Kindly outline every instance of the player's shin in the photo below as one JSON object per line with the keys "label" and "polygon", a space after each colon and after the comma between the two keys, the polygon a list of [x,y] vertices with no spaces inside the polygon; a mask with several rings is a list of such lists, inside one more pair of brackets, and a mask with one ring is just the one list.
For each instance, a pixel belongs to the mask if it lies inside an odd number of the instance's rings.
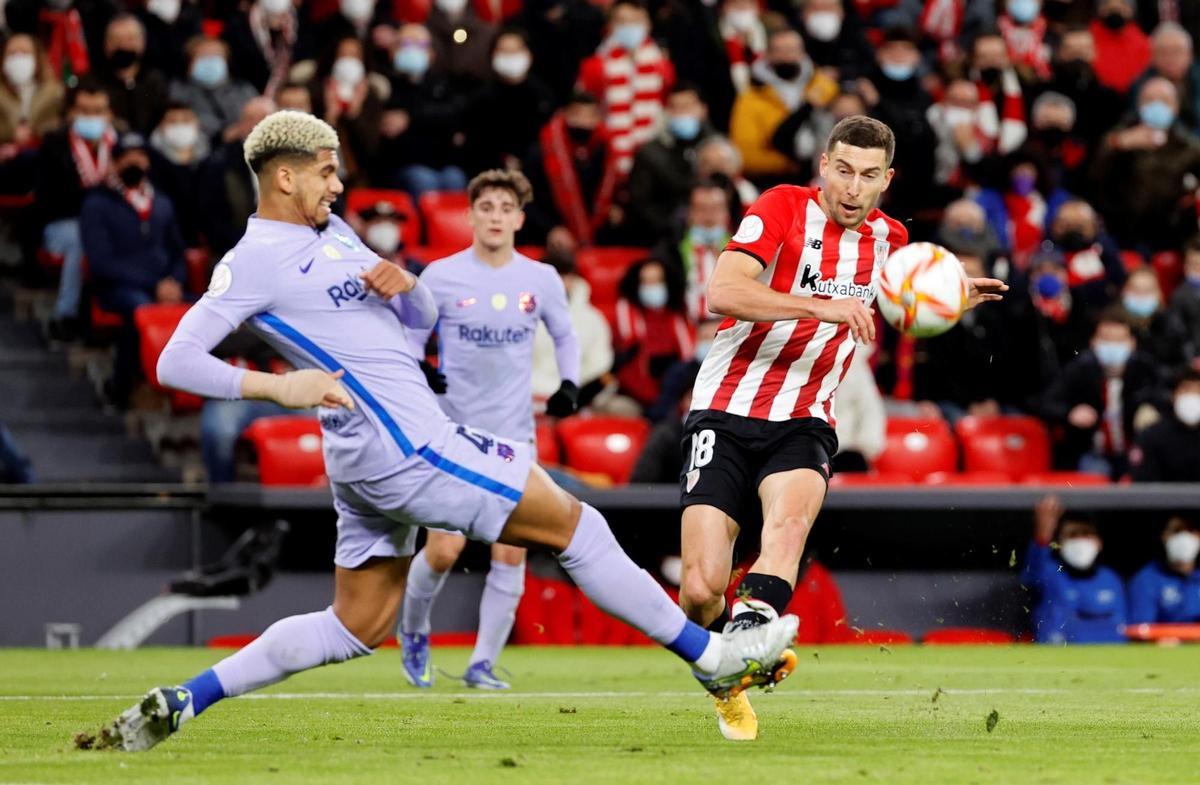
{"label": "player's shin", "polygon": [[516,610],[524,591],[525,563],[514,565],[493,559],[491,563],[480,604],[480,618],[477,642],[469,663],[495,663],[511,632],[515,619]]}
{"label": "player's shin", "polygon": [[620,547],[602,515],[589,505],[583,504],[579,521],[569,545],[559,556],[560,563],[587,597],[603,610],[638,629],[702,671],[713,672],[720,663],[720,637],[687,620],[683,612],[650,575],[636,565]]}
{"label": "player's shin", "polygon": [[445,583],[449,572],[437,572],[429,563],[426,550],[422,550],[412,560],[408,575],[405,595],[401,613],[400,632],[408,634],[429,635],[431,628],[431,613],[433,604]]}

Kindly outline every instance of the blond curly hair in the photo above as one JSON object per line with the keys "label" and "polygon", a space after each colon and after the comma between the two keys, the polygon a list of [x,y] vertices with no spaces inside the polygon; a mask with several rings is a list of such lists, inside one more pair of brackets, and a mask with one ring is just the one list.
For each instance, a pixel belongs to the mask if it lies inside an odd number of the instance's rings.
{"label": "blond curly hair", "polygon": [[244,142],[244,159],[254,173],[259,174],[270,160],[282,156],[312,158],[322,149],[338,150],[340,144],[337,133],[329,124],[310,114],[293,110],[280,110],[269,115],[255,125]]}

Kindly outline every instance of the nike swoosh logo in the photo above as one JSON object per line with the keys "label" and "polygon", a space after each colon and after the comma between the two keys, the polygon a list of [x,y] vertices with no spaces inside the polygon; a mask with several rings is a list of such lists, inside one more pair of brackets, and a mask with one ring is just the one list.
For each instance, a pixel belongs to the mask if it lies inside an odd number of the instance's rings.
{"label": "nike swoosh logo", "polygon": [[307,273],[314,263],[315,257],[310,259],[307,264],[300,267],[301,274],[307,274]]}

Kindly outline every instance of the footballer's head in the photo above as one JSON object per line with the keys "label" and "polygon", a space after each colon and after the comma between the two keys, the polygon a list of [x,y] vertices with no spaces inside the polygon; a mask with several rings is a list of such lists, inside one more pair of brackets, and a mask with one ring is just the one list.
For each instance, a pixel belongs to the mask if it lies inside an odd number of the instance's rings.
{"label": "footballer's head", "polygon": [[469,210],[468,220],[472,230],[475,243],[491,253],[513,247],[516,232],[520,230],[525,220],[524,208],[532,198],[532,188],[527,178],[519,171],[497,169],[481,172],[468,183]]}
{"label": "footballer's head", "polygon": [[244,158],[258,179],[260,198],[260,209],[269,208],[272,217],[321,229],[327,225],[331,214],[331,205],[345,189],[338,176],[338,154],[339,142],[336,130],[319,118],[295,110],[283,110],[272,113],[256,124],[244,142]]}
{"label": "footballer's head", "polygon": [[826,182],[822,194],[825,210],[839,226],[854,230],[858,229],[878,203],[891,181],[895,171],[891,167],[895,146],[895,137],[890,128],[880,121],[861,115],[852,115],[838,122],[831,131],[826,150],[821,156],[820,173]]}

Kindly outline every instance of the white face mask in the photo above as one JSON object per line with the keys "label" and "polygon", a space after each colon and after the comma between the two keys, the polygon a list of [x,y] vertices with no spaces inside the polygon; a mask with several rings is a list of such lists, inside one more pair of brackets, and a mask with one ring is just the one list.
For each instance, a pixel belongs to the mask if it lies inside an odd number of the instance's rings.
{"label": "white face mask", "polygon": [[5,77],[14,85],[23,87],[31,83],[36,69],[36,64],[33,54],[12,54],[4,59],[3,70]]}
{"label": "white face mask", "polygon": [[455,17],[459,15],[465,10],[468,0],[436,0],[436,7],[448,16]]}
{"label": "white face mask", "polygon": [[1059,552],[1062,559],[1069,566],[1077,570],[1084,571],[1089,569],[1093,566],[1100,551],[1100,543],[1096,537],[1075,537],[1066,540],[1061,543]]}
{"label": "white face mask", "polygon": [[525,77],[531,66],[531,56],[527,51],[507,53],[498,53],[493,57],[492,66],[496,73],[505,78],[513,81],[517,81]]}
{"label": "white face mask", "polygon": [[162,135],[167,146],[177,151],[187,150],[195,145],[199,137],[199,126],[193,123],[183,122],[177,122],[164,125]]}
{"label": "white face mask", "polygon": [[727,12],[726,19],[731,27],[735,30],[741,33],[747,33],[753,30],[758,21],[758,15],[753,9],[738,9]]}
{"label": "white face mask", "polygon": [[354,57],[340,57],[334,63],[331,74],[333,79],[340,85],[351,87],[358,85],[365,78],[365,68],[362,60]]}
{"label": "white face mask", "polygon": [[1200,553],[1200,534],[1189,531],[1182,531],[1169,536],[1165,542],[1165,548],[1167,561],[1173,564],[1193,564]]}
{"label": "white face mask", "polygon": [[378,221],[371,224],[366,230],[365,239],[368,245],[378,253],[384,256],[390,256],[399,248],[400,234],[400,229],[396,221]]}
{"label": "white face mask", "polygon": [[147,11],[156,16],[168,25],[175,23],[179,16],[181,8],[181,0],[148,0],[146,7]]}
{"label": "white face mask", "polygon": [[840,33],[843,20],[841,15],[831,11],[825,11],[811,13],[805,20],[806,31],[817,41],[828,42],[835,40]]}
{"label": "white face mask", "polygon": [[1174,402],[1174,411],[1179,420],[1189,427],[1194,427],[1200,423],[1200,394],[1196,393],[1184,393],[1177,396]]}
{"label": "white face mask", "polygon": [[269,15],[278,15],[286,12],[293,8],[291,0],[259,0],[260,6],[265,13]]}
{"label": "white face mask", "polygon": [[362,23],[368,21],[371,17],[374,10],[374,0],[341,0],[340,5],[340,9],[343,16],[349,20],[356,23]]}
{"label": "white face mask", "polygon": [[964,107],[954,106],[944,106],[942,110],[942,114],[946,124],[951,128],[956,128],[960,126],[972,124],[974,117],[974,112]]}

